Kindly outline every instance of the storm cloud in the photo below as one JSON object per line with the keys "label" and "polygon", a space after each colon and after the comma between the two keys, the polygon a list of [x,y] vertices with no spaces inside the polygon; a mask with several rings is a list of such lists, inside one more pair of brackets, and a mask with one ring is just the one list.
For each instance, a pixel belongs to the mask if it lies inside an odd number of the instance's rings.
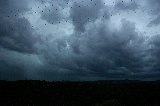
{"label": "storm cloud", "polygon": [[24,53],[31,53],[35,52],[34,45],[34,44],[38,38],[37,39],[35,34],[34,36],[34,30],[33,30],[31,25],[27,19],[26,19],[22,16],[20,16],[28,10],[27,5],[28,4],[26,0],[22,1],[17,4],[15,4],[13,3],[17,1],[15,0],[3,0],[0,2],[2,2],[0,7],[1,13],[0,26],[0,46],[7,49],[16,51]]}
{"label": "storm cloud", "polygon": [[113,79],[124,79],[128,78],[133,79],[143,79],[141,80],[149,79],[154,80],[159,79],[160,71],[159,62],[160,64],[160,44],[159,17],[158,11],[159,9],[159,1],[155,0],[151,1],[147,0],[143,1],[131,0],[87,0],[86,1],[80,0],[37,0],[33,1],[23,0],[1,0],[0,3],[0,79],[15,80],[22,79],[69,80],[90,80]]}
{"label": "storm cloud", "polygon": [[132,1],[125,1],[121,0],[123,1],[117,1],[115,6],[117,10],[134,10],[138,9],[138,5],[139,6],[136,2],[131,0]]}

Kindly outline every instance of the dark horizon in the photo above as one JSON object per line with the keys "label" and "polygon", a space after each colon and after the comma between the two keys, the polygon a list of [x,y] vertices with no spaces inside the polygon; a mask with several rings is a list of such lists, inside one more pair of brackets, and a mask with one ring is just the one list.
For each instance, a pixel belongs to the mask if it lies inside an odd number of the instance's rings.
{"label": "dark horizon", "polygon": [[147,82],[131,81],[125,80],[127,81],[111,81],[83,82],[58,82],[36,81],[10,81],[12,82],[6,81],[0,81],[0,105],[3,106],[15,106],[19,105],[26,106],[42,106],[40,105],[47,106],[159,106],[160,104],[159,99],[160,101],[160,81],[151,82]]}

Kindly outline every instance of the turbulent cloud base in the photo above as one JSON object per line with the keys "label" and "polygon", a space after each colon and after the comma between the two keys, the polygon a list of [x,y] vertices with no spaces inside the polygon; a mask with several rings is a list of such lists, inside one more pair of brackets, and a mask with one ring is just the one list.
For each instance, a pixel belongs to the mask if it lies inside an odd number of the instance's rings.
{"label": "turbulent cloud base", "polygon": [[160,4],[159,0],[146,0],[142,1],[134,0],[84,0],[39,0],[30,1],[26,0],[1,0],[0,3],[0,79],[13,80],[23,79],[58,80],[90,80],[113,79],[127,79],[125,78],[133,79],[152,80],[156,80],[160,78],[160,31],[158,30],[160,26],[160,17],[159,10]]}

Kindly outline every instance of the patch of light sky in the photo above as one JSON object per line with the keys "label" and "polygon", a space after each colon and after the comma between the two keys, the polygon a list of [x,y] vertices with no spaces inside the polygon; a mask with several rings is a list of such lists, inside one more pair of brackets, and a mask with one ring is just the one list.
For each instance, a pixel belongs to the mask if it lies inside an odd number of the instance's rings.
{"label": "patch of light sky", "polygon": [[159,26],[155,27],[148,27],[149,22],[152,21],[152,16],[150,14],[150,10],[145,7],[146,2],[145,4],[143,1],[139,3],[144,5],[141,5],[141,7],[134,11],[133,10],[127,11],[120,11],[119,13],[115,14],[111,17],[111,21],[116,28],[119,29],[121,25],[121,21],[122,19],[126,19],[127,20],[135,23],[136,29],[137,32],[142,33],[146,36],[153,36],[159,34],[160,34],[160,30],[158,30]]}

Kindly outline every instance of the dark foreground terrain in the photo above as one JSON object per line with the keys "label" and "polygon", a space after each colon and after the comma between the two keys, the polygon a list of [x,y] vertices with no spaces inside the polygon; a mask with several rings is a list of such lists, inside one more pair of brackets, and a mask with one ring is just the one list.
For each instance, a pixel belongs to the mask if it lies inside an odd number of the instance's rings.
{"label": "dark foreground terrain", "polygon": [[147,81],[143,82],[139,81],[131,81],[127,80],[121,81],[106,81],[84,82],[52,82],[27,80],[25,81],[0,81],[0,106],[24,106],[22,105],[31,106],[41,106],[39,105],[48,106],[101,106],[160,106],[160,81]]}

